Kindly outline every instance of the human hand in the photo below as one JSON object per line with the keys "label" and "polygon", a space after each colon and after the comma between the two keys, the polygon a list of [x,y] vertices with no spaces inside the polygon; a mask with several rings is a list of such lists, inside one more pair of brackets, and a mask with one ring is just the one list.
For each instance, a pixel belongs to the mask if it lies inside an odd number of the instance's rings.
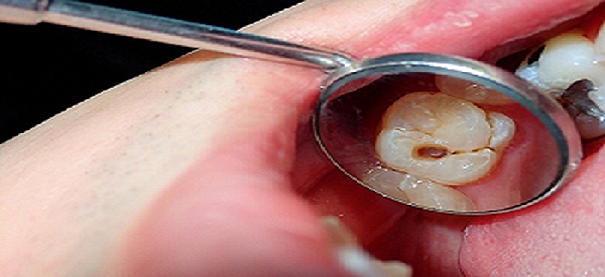
{"label": "human hand", "polygon": [[[411,264],[420,275],[474,275],[555,274],[568,269],[573,276],[589,269],[598,275],[602,258],[600,212],[599,168],[600,142],[592,143],[578,177],[561,193],[546,203],[514,214],[479,218],[464,218],[414,211],[383,199],[355,185],[333,169],[317,151],[307,125],[323,74],[314,70],[199,51],[114,88],[62,114],[3,145],[0,153],[1,219],[10,223],[0,233],[5,249],[0,261],[3,275],[256,275],[300,275],[304,276],[345,274],[319,221],[317,213],[336,215],[358,235],[360,241],[378,257],[399,259]],[[360,56],[373,56],[396,52],[423,51],[457,54],[477,58],[504,43],[556,25],[557,19],[585,13],[596,6],[596,1],[520,2],[516,1],[443,3],[418,1],[317,1],[311,1],[249,27],[246,31],[337,50]],[[523,46],[522,42],[500,50],[500,57]],[[568,254],[581,245],[585,249],[582,257]],[[527,24],[511,25],[526,20]]]}

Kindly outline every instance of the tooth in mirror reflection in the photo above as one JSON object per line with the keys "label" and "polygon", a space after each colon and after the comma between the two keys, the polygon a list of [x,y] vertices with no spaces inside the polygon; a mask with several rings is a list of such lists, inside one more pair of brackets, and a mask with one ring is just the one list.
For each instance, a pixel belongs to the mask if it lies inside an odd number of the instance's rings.
{"label": "tooth in mirror reflection", "polygon": [[323,148],[337,166],[356,181],[374,191],[399,202],[426,209],[455,213],[480,213],[509,210],[542,197],[560,180],[565,161],[558,156],[560,145],[551,127],[524,105],[497,91],[469,81],[447,76],[428,73],[381,73],[377,75],[365,76],[336,89],[318,111],[317,132],[323,143]]}

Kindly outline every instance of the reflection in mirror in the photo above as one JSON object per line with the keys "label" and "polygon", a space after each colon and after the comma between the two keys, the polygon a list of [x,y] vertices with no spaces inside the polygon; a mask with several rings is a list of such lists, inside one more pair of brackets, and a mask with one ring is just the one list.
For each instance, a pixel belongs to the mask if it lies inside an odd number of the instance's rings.
{"label": "reflection in mirror", "polygon": [[335,98],[327,103],[320,112],[321,122],[319,129],[325,147],[335,161],[346,173],[365,186],[392,199],[414,206],[448,212],[483,212],[507,209],[534,199],[549,189],[557,179],[561,161],[556,154],[558,150],[555,141],[547,128],[529,111],[505,95],[477,84],[456,78],[425,73],[408,73],[365,77],[341,88],[333,94]]}

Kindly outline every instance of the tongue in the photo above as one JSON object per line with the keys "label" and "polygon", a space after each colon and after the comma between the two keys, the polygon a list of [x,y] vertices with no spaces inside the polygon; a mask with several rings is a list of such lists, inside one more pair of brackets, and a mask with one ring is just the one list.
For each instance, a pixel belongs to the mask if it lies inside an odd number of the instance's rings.
{"label": "tongue", "polygon": [[[575,179],[552,199],[535,207],[507,215],[474,218],[437,215],[405,208],[359,188],[337,172],[329,174],[306,192],[306,196],[314,202],[323,213],[339,216],[360,237],[362,242],[376,255],[384,259],[399,259],[413,265],[416,274],[423,276],[483,276],[494,275],[501,276],[534,275],[554,276],[587,274],[599,276],[605,274],[605,236],[605,212],[599,208],[605,207],[605,190],[598,182],[605,179],[605,172],[599,168],[605,161],[605,150],[601,151],[602,142],[593,142],[588,149],[588,155]],[[507,45],[499,55],[510,54],[518,45],[511,42],[551,28],[564,21],[586,13],[597,6],[596,1],[558,0],[559,1],[438,1],[424,2],[413,8],[415,12],[398,22],[393,23],[371,38],[360,36],[343,50],[361,56],[410,51],[436,52],[478,57],[501,45]]]}

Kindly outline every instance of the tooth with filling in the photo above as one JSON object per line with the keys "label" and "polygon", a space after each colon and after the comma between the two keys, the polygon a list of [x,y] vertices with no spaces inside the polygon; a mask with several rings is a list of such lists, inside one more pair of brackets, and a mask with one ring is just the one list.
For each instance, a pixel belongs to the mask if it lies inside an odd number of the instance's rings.
{"label": "tooth with filling", "polygon": [[382,126],[375,145],[378,157],[386,165],[395,170],[407,173],[416,177],[447,185],[461,185],[473,182],[488,175],[496,163],[500,155],[500,150],[504,148],[514,133],[514,122],[504,115],[486,112],[470,102],[441,93],[415,92],[404,96],[389,107],[383,117]]}
{"label": "tooth with filling", "polygon": [[594,45],[589,39],[578,33],[573,32],[560,35],[548,41],[544,50],[539,59],[539,68],[538,73],[542,81],[551,88],[556,89],[564,90],[576,81],[583,79],[587,79],[593,82],[595,86],[600,87],[604,85],[605,69],[597,63],[594,49]]}
{"label": "tooth with filling", "polygon": [[605,110],[605,27],[602,26],[600,31],[595,41],[593,42],[578,31],[572,31],[564,33],[549,40],[545,43],[545,47],[538,60],[530,64],[524,64],[517,70],[516,74],[522,78],[532,83],[543,90],[548,92],[555,96],[559,95],[575,82],[584,79],[591,81],[596,89],[589,93],[589,97],[600,109]]}

